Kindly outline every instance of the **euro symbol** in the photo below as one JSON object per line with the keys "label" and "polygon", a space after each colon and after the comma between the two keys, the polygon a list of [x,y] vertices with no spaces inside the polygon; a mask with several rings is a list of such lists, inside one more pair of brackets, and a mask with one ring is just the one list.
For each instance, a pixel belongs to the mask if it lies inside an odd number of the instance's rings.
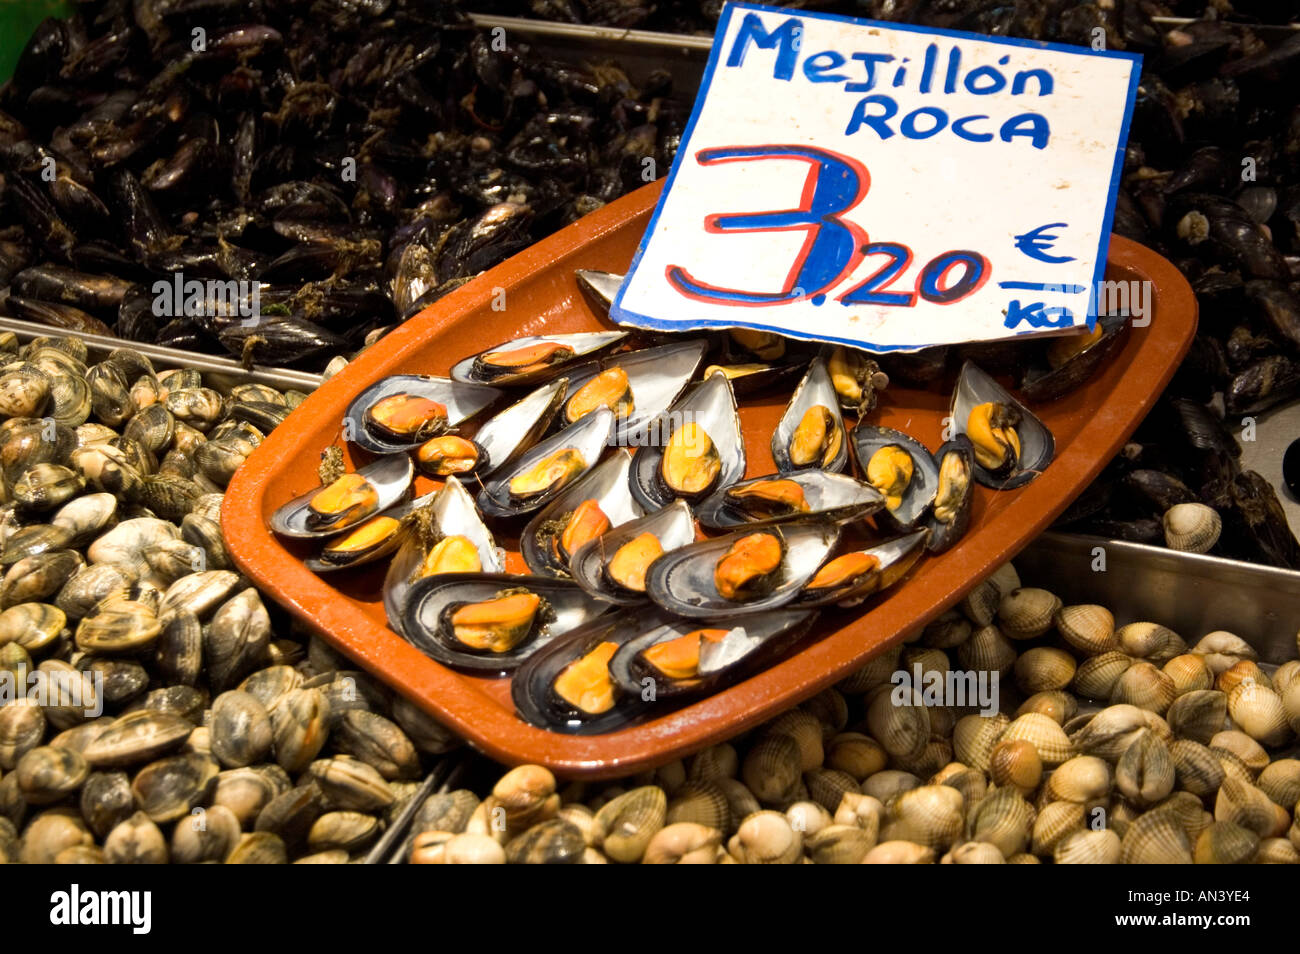
{"label": "euro symbol", "polygon": [[1015,237],[1015,243],[1018,250],[1031,257],[1040,261],[1056,264],[1074,261],[1074,256],[1058,256],[1049,254],[1045,251],[1052,246],[1058,240],[1057,236],[1046,234],[1047,230],[1068,227],[1064,222],[1046,224],[1028,232]]}

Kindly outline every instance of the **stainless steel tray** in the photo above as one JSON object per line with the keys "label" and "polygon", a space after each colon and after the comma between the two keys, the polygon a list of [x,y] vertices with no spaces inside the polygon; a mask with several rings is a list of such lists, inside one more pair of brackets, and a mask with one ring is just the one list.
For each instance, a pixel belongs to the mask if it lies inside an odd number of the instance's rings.
{"label": "stainless steel tray", "polygon": [[112,337],[75,331],[0,316],[0,331],[12,331],[23,343],[38,337],[66,336],[79,338],[86,343],[91,353],[101,357],[116,348],[131,348],[148,357],[155,365],[165,368],[192,368],[203,373],[210,386],[225,391],[240,383],[262,383],[281,389],[296,389],[309,392],[319,387],[325,380],[320,374],[255,366],[250,369],[231,359]]}
{"label": "stainless steel tray", "polygon": [[[1300,628],[1300,571],[1285,570],[1217,557],[1172,551],[1164,548],[1081,535],[1046,532],[1013,559],[1023,584],[1049,589],[1067,604],[1098,603],[1113,611],[1118,626],[1133,621],[1153,621],[1168,626],[1191,644],[1215,629],[1231,631],[1256,647],[1264,662],[1276,664],[1297,657],[1297,632]],[[1104,557],[1105,570],[1094,570],[1099,556]]]}

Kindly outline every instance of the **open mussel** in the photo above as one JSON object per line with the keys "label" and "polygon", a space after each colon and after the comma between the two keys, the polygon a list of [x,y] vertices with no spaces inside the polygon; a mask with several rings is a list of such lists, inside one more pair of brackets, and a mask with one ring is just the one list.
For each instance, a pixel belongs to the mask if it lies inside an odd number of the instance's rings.
{"label": "open mussel", "polygon": [[617,442],[625,446],[635,446],[645,442],[647,427],[673,405],[697,371],[707,349],[707,343],[701,339],[674,342],[625,354],[615,355],[573,370],[571,374],[572,384],[563,411],[563,423],[573,423],[600,407],[607,407],[615,414]]}
{"label": "open mussel", "polygon": [[587,269],[577,269],[574,274],[579,287],[602,314],[608,316],[610,308],[625,278],[623,274]]}
{"label": "open mussel", "polygon": [[510,467],[496,471],[477,497],[481,509],[490,516],[506,517],[529,513],[542,507],[589,471],[599,460],[609,443],[613,428],[613,413],[607,408],[602,407],[532,447]]}
{"label": "open mussel", "polygon": [[928,530],[918,530],[868,548],[840,554],[826,561],[799,594],[793,605],[808,607],[817,607],[829,605],[852,606],[893,585],[904,576],[924,553],[923,543],[928,535]]}
{"label": "open mussel", "polygon": [[818,470],[805,470],[783,475],[777,474],[746,480],[719,491],[702,502],[697,509],[700,521],[704,526],[716,529],[779,522],[811,515],[837,522],[847,522],[877,511],[884,505],[884,496],[871,485],[847,476]]}
{"label": "open mussel", "polygon": [[969,525],[974,486],[973,479],[974,460],[972,447],[968,438],[963,434],[958,434],[954,439],[943,444],[934,456],[938,469],[938,482],[930,513],[926,516],[926,524],[931,532],[925,547],[929,553],[939,553],[948,549],[964,535]]}
{"label": "open mussel", "polygon": [[819,356],[811,363],[778,424],[771,440],[772,456],[779,472],[784,473],[810,468],[836,472],[843,470],[848,461],[848,442],[836,392],[832,384],[825,360]]}
{"label": "open mussel", "polygon": [[422,375],[394,375],[382,379],[364,390],[350,404],[344,416],[344,437],[375,454],[396,454],[415,448],[439,434],[482,411],[501,396],[501,391],[491,388]]}
{"label": "open mussel", "polygon": [[626,338],[628,333],[623,331],[522,337],[500,344],[457,362],[449,373],[453,380],[469,384],[490,384],[494,386],[519,386],[545,380],[556,375],[566,366],[578,361],[590,360],[600,353],[615,346]]}
{"label": "open mussel", "polygon": [[520,552],[531,572],[542,575],[567,577],[571,558],[582,546],[611,530],[639,517],[643,511],[631,495],[627,479],[633,454],[627,449],[619,449],[580,480],[567,487],[530,521],[521,534]]}
{"label": "open mussel", "polygon": [[472,439],[453,434],[446,434],[435,437],[420,446],[416,453],[416,462],[421,471],[434,477],[444,477],[452,475],[484,477],[516,460],[532,446],[547,430],[563,402],[568,384],[567,378],[559,378],[543,385],[524,398],[484,422]]}
{"label": "open mussel", "polygon": [[681,620],[643,626],[641,635],[623,643],[610,659],[609,670],[620,690],[645,695],[647,687],[652,687],[655,699],[679,699],[713,690],[753,672],[788,648],[805,635],[818,615],[816,611],[804,609],[776,609],[702,625]]}
{"label": "open mussel", "polygon": [[917,525],[934,498],[938,483],[938,469],[929,451],[911,436],[891,428],[859,424],[853,431],[853,446],[858,462],[867,482],[877,489],[885,498],[885,505],[877,517],[888,526],[905,531]]}
{"label": "open mussel", "polygon": [[665,553],[695,541],[695,525],[689,505],[681,500],[667,507],[621,525],[579,548],[572,556],[569,566],[573,579],[592,596],[623,604],[632,604],[646,601],[646,579],[651,564]]}
{"label": "open mussel", "polygon": [[963,366],[952,398],[952,418],[955,429],[971,441],[976,481],[993,489],[1004,490],[1019,487],[1030,482],[1050,464],[1054,454],[1054,439],[1045,425],[979,367],[968,361]]}
{"label": "open mussel", "polygon": [[678,615],[696,618],[751,612],[773,608],[793,600],[837,544],[840,530],[832,521],[807,520],[760,528],[751,528],[685,546],[664,554],[649,569],[646,592],[655,603]]}
{"label": "open mussel", "polygon": [[1092,329],[1049,339],[1044,345],[1041,359],[1027,369],[1021,381],[1020,390],[1031,401],[1038,402],[1055,400],[1078,387],[1092,375],[1119,341],[1121,333],[1128,324],[1127,316],[1113,315],[1098,318]]}
{"label": "open mussel", "polygon": [[510,671],[547,642],[603,613],[612,604],[593,600],[572,583],[546,578],[497,574],[458,574],[420,579],[410,587],[402,615],[404,634],[414,645],[439,662],[465,670],[500,672]]}
{"label": "open mussel", "polygon": [[294,538],[320,538],[338,535],[399,502],[410,492],[413,468],[410,458],[404,455],[385,456],[355,472],[345,474],[333,483],[297,497],[280,507],[271,517],[271,529],[283,536]]}
{"label": "open mussel", "polygon": [[726,375],[715,373],[688,393],[650,427],[644,444],[638,448],[632,463],[631,489],[638,502],[648,510],[659,509],[675,499],[698,500],[739,480],[745,472],[745,451],[734,394]]}
{"label": "open mussel", "polygon": [[654,703],[639,691],[631,694],[618,685],[610,672],[609,663],[620,647],[645,633],[648,628],[665,625],[670,617],[650,611],[636,610],[602,616],[556,639],[532,655],[514,674],[511,687],[514,704],[522,718],[539,727],[570,734],[598,734],[627,726],[649,711]]}
{"label": "open mussel", "polygon": [[732,383],[733,391],[738,397],[787,386],[797,378],[807,365],[807,355],[792,354],[776,362],[719,363],[706,366],[702,376],[706,379],[715,372],[721,372]]}
{"label": "open mussel", "polygon": [[424,498],[414,502],[409,519],[410,531],[404,538],[388,569],[383,586],[385,611],[391,627],[402,633],[402,612],[411,584],[422,578],[452,573],[500,573],[504,571],[504,557],[479,514],[472,497],[455,477],[449,477],[443,487],[432,495],[431,502]]}
{"label": "open mussel", "polygon": [[830,381],[842,407],[863,417],[875,408],[877,400],[876,393],[889,385],[889,379],[876,361],[857,349],[836,345],[830,351],[827,361],[827,368]]}

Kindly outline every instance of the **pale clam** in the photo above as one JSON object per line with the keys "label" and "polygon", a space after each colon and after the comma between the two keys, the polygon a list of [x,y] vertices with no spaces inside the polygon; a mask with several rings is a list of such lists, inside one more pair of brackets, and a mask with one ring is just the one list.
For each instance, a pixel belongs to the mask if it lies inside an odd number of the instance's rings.
{"label": "pale clam", "polygon": [[1129,825],[1122,838],[1120,857],[1120,862],[1126,864],[1193,864],[1191,845],[1186,832],[1173,815],[1162,811],[1152,811],[1140,816]]}
{"label": "pale clam", "polygon": [[960,791],[943,785],[926,785],[901,793],[888,804],[885,823],[880,836],[886,841],[903,839],[935,849],[950,847],[960,836],[964,826],[964,804]]}
{"label": "pale clam", "polygon": [[800,771],[809,771],[821,765],[824,760],[823,738],[820,722],[811,714],[799,709],[794,709],[784,713],[764,726],[765,733],[787,735],[795,741],[800,751]]}
{"label": "pale clam", "polygon": [[1014,788],[1005,787],[994,790],[977,804],[971,807],[968,813],[967,826],[971,839],[995,844],[1005,857],[1009,858],[1023,851],[1029,842],[1036,815],[1034,808]]}
{"label": "pale clam", "polygon": [[1153,663],[1161,664],[1187,651],[1186,643],[1176,632],[1160,624],[1149,622],[1134,622],[1121,627],[1116,634],[1120,650],[1131,656]]}
{"label": "pale clam", "polygon": [[972,805],[982,799],[988,793],[988,784],[984,773],[955,762],[949,762],[929,779],[928,784],[942,784],[953,788],[961,793],[965,804]]}
{"label": "pale clam", "polygon": [[875,837],[867,831],[855,825],[831,824],[814,834],[805,837],[805,847],[809,855],[816,864],[856,864],[861,862],[875,845]]}
{"label": "pale clam", "polygon": [[997,626],[991,624],[980,627],[973,632],[968,639],[957,647],[957,657],[962,666],[971,670],[1004,673],[1008,672],[1016,662],[1017,654],[1013,645],[1001,632]]}
{"label": "pale clam", "polygon": [[1112,775],[1108,763],[1099,757],[1088,755],[1079,755],[1064,761],[1049,775],[1044,791],[1045,796],[1051,800],[1087,804],[1103,800],[1109,795],[1112,783]]}
{"label": "pale clam", "polygon": [[1270,759],[1266,750],[1253,738],[1240,730],[1228,729],[1216,733],[1209,742],[1211,749],[1222,749],[1237,757],[1254,776],[1269,764]]}
{"label": "pale clam", "polygon": [[896,645],[885,650],[871,659],[847,678],[836,684],[837,690],[847,695],[861,695],[882,684],[887,683],[896,670],[901,654],[901,646]]}
{"label": "pale clam", "polygon": [[862,864],[930,864],[935,862],[935,851],[929,847],[905,840],[892,840],[878,844],[870,850],[862,860]]}
{"label": "pale clam", "polygon": [[1012,640],[1025,640],[1034,639],[1044,634],[1051,626],[1057,611],[1062,608],[1062,601],[1054,594],[1042,588],[1020,587],[1008,592],[1001,597],[996,614],[1002,634]]}
{"label": "pale clam", "polygon": [[922,703],[920,693],[913,689],[899,691],[902,687],[880,689],[868,706],[866,722],[870,733],[890,755],[896,758],[914,757],[921,753],[930,737],[930,721],[928,711]]}
{"label": "pale clam", "polygon": [[1227,695],[1228,714],[1239,729],[1265,746],[1280,746],[1293,736],[1282,698],[1269,687],[1247,681],[1236,686]]}
{"label": "pale clam", "polygon": [[1107,651],[1083,660],[1077,667],[1072,686],[1074,692],[1086,699],[1108,700],[1120,678],[1134,662],[1133,658],[1119,651]]}
{"label": "pale clam", "polygon": [[1033,854],[1043,856],[1052,855],[1057,845],[1064,839],[1072,834],[1085,829],[1090,811],[1089,806],[1071,801],[1052,801],[1043,805],[1034,821],[1031,837],[1030,850]]}
{"label": "pale clam", "polygon": [[792,803],[785,808],[784,814],[792,829],[800,834],[806,839],[833,823],[831,814],[823,805],[813,801],[799,800]]}
{"label": "pale clam", "polygon": [[1151,805],[1163,799],[1172,792],[1175,782],[1175,765],[1169,749],[1163,741],[1148,729],[1138,734],[1121,756],[1115,769],[1115,785],[1122,795],[1137,805]]}
{"label": "pale clam", "polygon": [[1179,695],[1189,692],[1211,689],[1214,681],[1212,673],[1202,657],[1193,653],[1185,653],[1171,659],[1163,665],[1163,671],[1173,680],[1175,691]]}
{"label": "pale clam", "polygon": [[739,758],[735,749],[731,744],[723,742],[702,750],[691,758],[687,774],[689,780],[700,781],[708,781],[719,779],[734,778],[739,769]]}
{"label": "pale clam", "polygon": [[1166,711],[1177,696],[1177,691],[1171,678],[1149,661],[1139,660],[1128,667],[1116,682],[1112,689],[1110,701],[1115,704],[1130,704],[1160,714]]}
{"label": "pale clam", "polygon": [[1004,731],[1000,737],[1000,741],[1022,739],[1034,745],[1045,767],[1055,767],[1069,759],[1075,754],[1075,748],[1061,726],[1047,716],[1037,713],[1027,713],[1014,720]]}
{"label": "pale clam", "polygon": [[1262,770],[1256,781],[1257,786],[1263,791],[1277,804],[1285,808],[1294,808],[1300,800],[1300,760],[1293,758],[1275,760]]}
{"label": "pale clam", "polygon": [[1027,694],[1057,689],[1063,689],[1071,683],[1076,671],[1075,659],[1066,651],[1052,647],[1033,647],[1019,656],[1014,667],[1017,685]]}
{"label": "pale clam", "polygon": [[1275,810],[1280,808],[1262,791],[1253,785],[1234,778],[1226,778],[1218,790],[1214,805],[1214,817],[1216,821],[1233,823],[1253,832],[1261,838],[1277,836],[1287,830],[1284,823],[1278,831],[1279,814]]}
{"label": "pale clam", "polygon": [[1242,660],[1258,660],[1258,654],[1252,646],[1244,640],[1230,632],[1220,630],[1209,633],[1196,643],[1192,651],[1202,655],[1215,676]]}
{"label": "pale clam", "polygon": [[1250,682],[1273,689],[1271,680],[1255,661],[1249,660],[1242,660],[1217,675],[1214,681],[1214,688],[1224,692],[1229,693],[1238,686],[1246,682]]}
{"label": "pale clam", "polygon": [[940,864],[1006,864],[1007,860],[1000,850],[995,846],[986,842],[968,841],[953,848],[941,858]]}
{"label": "pale clam", "polygon": [[1094,655],[1118,649],[1118,641],[1115,635],[1114,616],[1107,608],[1094,604],[1081,604],[1061,607],[1057,612],[1054,622],[1063,639],[1070,645],[1089,655]]}
{"label": "pale clam", "polygon": [[1053,853],[1053,858],[1056,864],[1115,864],[1119,862],[1121,854],[1121,839],[1117,833],[1109,829],[1092,830],[1091,828],[1071,833],[1057,843]]}
{"label": "pale clam", "polygon": [[1035,693],[1028,698],[1014,712],[1017,717],[1029,712],[1037,712],[1047,716],[1063,726],[1068,721],[1074,717],[1078,710],[1078,701],[1072,693],[1061,690],[1048,690]]}
{"label": "pale clam", "polygon": [[1277,837],[1261,840],[1253,862],[1259,864],[1300,864],[1300,851],[1287,838]]}
{"label": "pale clam", "polygon": [[883,804],[887,804],[897,795],[922,786],[922,780],[912,773],[899,769],[885,769],[870,776],[860,784],[863,795],[869,795]]}
{"label": "pale clam", "polygon": [[1165,714],[1172,731],[1179,737],[1207,743],[1224,728],[1227,712],[1227,695],[1219,691],[1210,689],[1186,691],[1176,699]]}
{"label": "pale clam", "polygon": [[666,825],[670,827],[678,823],[691,823],[723,832],[730,831],[731,817],[730,805],[726,794],[720,785],[704,780],[693,780],[686,783],[676,791],[667,804],[666,815]]}
{"label": "pale clam", "polygon": [[1173,764],[1176,782],[1181,789],[1203,798],[1214,795],[1222,784],[1225,774],[1219,758],[1206,746],[1190,739],[1178,739],[1168,747]]}
{"label": "pale clam", "polygon": [[1248,864],[1255,856],[1262,841],[1258,834],[1231,821],[1218,821],[1201,832],[1194,845],[1193,856],[1196,864]]}
{"label": "pale clam", "polygon": [[968,715],[958,720],[953,731],[954,754],[959,761],[981,771],[989,771],[991,755],[998,743],[1002,734],[1010,723],[1010,719],[1002,713],[996,713],[992,716]]}
{"label": "pale clam", "polygon": [[727,848],[737,861],[746,864],[791,864],[798,862],[803,846],[802,835],[791,826],[789,820],[779,812],[764,810],[750,816],[744,820]]}
{"label": "pale clam", "polygon": [[1204,504],[1195,502],[1176,504],[1164,513],[1162,521],[1166,544],[1170,549],[1194,553],[1206,553],[1213,548],[1218,541],[1222,528],[1222,521],[1217,511]]}
{"label": "pale clam", "polygon": [[867,794],[850,792],[845,794],[832,819],[834,824],[851,825],[858,827],[869,833],[873,845],[876,840],[885,815],[885,806],[879,799]]}
{"label": "pale clam", "polygon": [[777,804],[789,798],[801,779],[802,759],[798,743],[788,735],[777,734],[761,737],[750,749],[741,764],[741,779],[759,801],[768,804]]}
{"label": "pale clam", "polygon": [[646,847],[642,860],[643,864],[712,864],[717,863],[724,831],[698,823],[685,821],[671,822],[656,832]]}

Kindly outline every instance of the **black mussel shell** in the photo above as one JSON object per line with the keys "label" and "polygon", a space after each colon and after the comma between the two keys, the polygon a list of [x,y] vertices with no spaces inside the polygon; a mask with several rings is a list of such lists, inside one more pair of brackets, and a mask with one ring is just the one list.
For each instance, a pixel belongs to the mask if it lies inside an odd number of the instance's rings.
{"label": "black mussel shell", "polygon": [[615,682],[613,686],[614,706],[603,713],[592,714],[574,706],[555,691],[555,682],[569,666],[608,641],[621,646],[644,633],[648,625],[661,625],[671,618],[640,609],[601,617],[558,638],[531,656],[514,674],[511,685],[513,701],[520,716],[533,725],[562,733],[584,735],[604,733],[628,726],[644,717],[655,708],[655,700],[640,691],[629,692]]}
{"label": "black mussel shell", "polygon": [[[940,553],[950,548],[965,534],[969,526],[975,484],[973,450],[970,440],[963,434],[959,434],[954,439],[943,444],[933,456],[939,471],[939,483],[934,500],[925,521],[931,532],[925,548],[932,553]],[[944,464],[949,455],[954,455],[960,460],[965,476],[965,486],[948,506],[953,512],[952,519],[944,521],[938,518],[936,511],[944,503],[939,496],[945,488],[944,475]]]}

